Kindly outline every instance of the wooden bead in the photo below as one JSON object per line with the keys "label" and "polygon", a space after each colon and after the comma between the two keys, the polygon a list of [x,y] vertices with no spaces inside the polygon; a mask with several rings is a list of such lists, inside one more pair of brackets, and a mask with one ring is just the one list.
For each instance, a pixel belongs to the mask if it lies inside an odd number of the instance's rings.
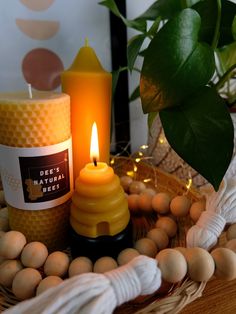
{"label": "wooden bead", "polygon": [[49,277],[45,277],[39,284],[36,290],[36,295],[38,295],[42,293],[52,287],[58,286],[59,284],[63,282],[63,281],[64,280],[57,276],[47,276]]}
{"label": "wooden bead", "polygon": [[38,270],[31,268],[25,268],[21,270],[15,275],[15,276],[13,280],[12,287],[12,291],[17,298],[21,300],[24,300],[32,297],[35,296],[35,292],[38,285],[42,279],[42,277]]}
{"label": "wooden bead", "polygon": [[145,188],[142,192],[142,194],[148,194],[152,196],[156,195],[156,191],[154,189],[150,188]]}
{"label": "wooden bead", "polygon": [[141,193],[139,196],[138,203],[139,209],[144,212],[150,213],[153,209],[152,208],[152,199],[153,197],[149,194],[145,193]]}
{"label": "wooden bead", "polygon": [[172,283],[176,283],[182,280],[186,274],[187,272],[187,263],[184,257],[181,253],[176,250],[172,249],[164,249],[157,254],[156,258],[158,261],[158,267],[159,267],[161,271],[162,277],[165,281]]}
{"label": "wooden bead", "polygon": [[148,232],[146,237],[154,241],[159,251],[167,247],[169,242],[169,240],[168,236],[164,230],[160,228],[153,228]]}
{"label": "wooden bead", "polygon": [[171,196],[166,193],[158,193],[153,197],[152,202],[152,206],[155,211],[160,214],[165,214],[169,212],[169,208],[171,200]]}
{"label": "wooden bead", "polygon": [[123,176],[121,177],[120,178],[120,183],[126,193],[127,192],[129,191],[129,187],[130,185],[133,181],[133,179],[131,177],[127,176]]}
{"label": "wooden bead", "polygon": [[190,248],[185,251],[184,253],[188,266],[188,274],[191,279],[195,281],[201,282],[202,281],[208,281],[212,276],[214,272],[215,268],[214,260],[209,252],[203,249],[198,247],[193,247],[195,248]]}
{"label": "wooden bead", "polygon": [[182,196],[177,196],[173,198],[170,204],[170,209],[172,214],[177,217],[182,217],[186,216],[189,212],[190,207],[191,205],[191,201],[184,195],[180,195]]}
{"label": "wooden bead", "polygon": [[0,256],[2,256],[6,258],[7,259],[15,259],[20,255],[22,250],[26,243],[26,239],[24,235],[21,232],[15,231],[12,230],[7,232],[0,237]]}
{"label": "wooden bead", "polygon": [[132,212],[135,212],[139,210],[139,195],[137,194],[130,194],[127,199],[128,203],[129,210]]}
{"label": "wooden bead", "polygon": [[57,276],[61,277],[65,276],[68,270],[70,261],[68,256],[66,253],[59,251],[55,251],[48,256],[44,265],[44,273],[48,276]]}
{"label": "wooden bead", "polygon": [[191,218],[194,222],[197,222],[201,214],[205,209],[205,202],[203,201],[197,201],[199,202],[195,202],[191,205],[189,213]]}
{"label": "wooden bead", "polygon": [[19,260],[4,260],[0,265],[0,284],[6,287],[10,288],[12,284],[14,278],[17,272],[21,270],[23,267],[23,266]]}
{"label": "wooden bead", "polygon": [[232,239],[228,241],[225,245],[226,248],[230,249],[236,253],[236,239]]}
{"label": "wooden bead", "polygon": [[133,248],[127,248],[123,250],[119,253],[119,254],[117,258],[117,261],[120,266],[126,264],[134,258],[138,256],[139,255],[141,254],[135,249]]}
{"label": "wooden bead", "polygon": [[129,192],[132,194],[139,194],[144,190],[145,190],[146,187],[144,183],[140,181],[134,181],[130,184],[129,188]]}
{"label": "wooden bead", "polygon": [[236,223],[235,223],[231,225],[228,229],[226,233],[226,236],[227,240],[236,239]]}
{"label": "wooden bead", "polygon": [[154,241],[148,238],[142,238],[138,240],[137,240],[134,246],[134,247],[140,254],[145,255],[151,257],[155,257],[157,253],[157,249],[156,245]]}
{"label": "wooden bead", "polygon": [[91,260],[87,257],[82,256],[75,258],[71,263],[69,267],[68,274],[69,272],[69,277],[70,277],[84,273],[92,272],[93,268],[93,264]]}
{"label": "wooden bead", "polygon": [[96,273],[104,273],[108,271],[112,270],[118,267],[118,265],[116,261],[111,257],[107,256],[105,256],[100,258],[95,262],[93,271]]}
{"label": "wooden bead", "polygon": [[32,268],[38,268],[42,266],[45,262],[47,257],[48,257],[48,252],[47,248],[44,244],[40,242],[35,241],[27,244],[25,246],[22,251],[21,256],[21,261],[24,266]]}
{"label": "wooden bead", "polygon": [[175,236],[177,232],[177,225],[175,221],[171,218],[166,216],[162,217],[160,217],[157,221],[155,225],[158,229],[159,228],[163,229],[170,238]]}
{"label": "wooden bead", "polygon": [[232,280],[236,278],[236,254],[231,250],[227,248],[224,248],[220,247],[222,248],[217,248],[212,251],[211,254],[214,260],[215,264],[215,270],[214,274],[217,278],[227,280]]}

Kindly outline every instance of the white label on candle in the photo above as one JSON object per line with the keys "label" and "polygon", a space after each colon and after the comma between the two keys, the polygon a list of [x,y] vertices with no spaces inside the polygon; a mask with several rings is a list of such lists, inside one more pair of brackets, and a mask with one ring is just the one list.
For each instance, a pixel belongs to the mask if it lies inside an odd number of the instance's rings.
{"label": "white label on candle", "polygon": [[6,201],[8,204],[14,207],[27,210],[39,210],[51,208],[59,205],[68,200],[71,196],[73,187],[72,166],[72,147],[70,138],[64,142],[57,144],[43,147],[23,148],[0,145],[0,166],[2,182]]}

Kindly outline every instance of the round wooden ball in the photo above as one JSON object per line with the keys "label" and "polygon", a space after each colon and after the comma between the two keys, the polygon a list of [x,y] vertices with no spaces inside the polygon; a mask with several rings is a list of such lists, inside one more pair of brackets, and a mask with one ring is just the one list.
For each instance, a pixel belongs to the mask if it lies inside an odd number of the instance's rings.
{"label": "round wooden ball", "polygon": [[236,223],[235,223],[231,225],[228,229],[226,233],[226,236],[227,240],[236,239]]}
{"label": "round wooden ball", "polygon": [[214,274],[217,278],[227,280],[232,280],[236,278],[236,254],[231,250],[227,248],[223,248],[221,247],[213,250],[211,253],[215,263],[215,270]]}
{"label": "round wooden ball", "polygon": [[201,215],[201,214],[205,209],[205,202],[203,201],[199,201],[192,203],[192,204],[190,208],[189,212],[191,219],[195,222],[197,222],[199,218]]}
{"label": "round wooden ball", "polygon": [[132,212],[137,212],[139,209],[139,195],[137,194],[129,194],[127,198],[129,210]]}
{"label": "round wooden ball", "polygon": [[26,243],[26,239],[24,235],[21,232],[12,230],[7,232],[3,235],[0,238],[0,256],[2,256],[6,258],[7,259],[16,259],[20,254],[24,247]]}
{"label": "round wooden ball", "polygon": [[4,260],[0,265],[0,284],[1,284],[6,287],[10,288],[12,284],[14,278],[17,272],[24,268],[23,267],[23,266],[19,260]]}
{"label": "round wooden ball", "polygon": [[155,211],[160,214],[165,214],[169,212],[171,199],[170,195],[166,193],[162,192],[160,193],[158,193],[153,197],[152,202],[152,206]]}
{"label": "round wooden ball", "polygon": [[48,255],[48,251],[46,246],[43,243],[35,241],[27,244],[25,246],[22,251],[21,256],[21,261],[24,266],[32,268],[38,268],[42,266],[45,262]]}
{"label": "round wooden ball", "polygon": [[58,286],[59,284],[63,282],[63,281],[64,280],[57,276],[47,276],[49,277],[45,277],[39,284],[36,290],[36,295],[38,295],[42,293],[52,287]]}
{"label": "round wooden ball", "polygon": [[131,177],[127,176],[124,176],[120,177],[120,183],[126,193],[127,191],[128,193],[130,185],[133,181],[133,179]]}
{"label": "round wooden ball", "polygon": [[187,215],[188,215],[191,204],[191,202],[189,198],[188,198],[184,195],[179,195],[181,196],[177,196],[172,199],[170,205],[170,210],[173,215],[177,217],[183,217]]}
{"label": "round wooden ball", "polygon": [[175,236],[177,232],[177,225],[175,221],[171,218],[167,216],[162,216],[164,217],[160,217],[156,222],[155,226],[158,228],[159,228],[163,229],[170,238]]}
{"label": "round wooden ball", "polygon": [[156,258],[158,261],[158,266],[161,270],[162,278],[166,281],[170,283],[176,283],[182,280],[186,274],[187,272],[187,263],[184,257],[181,253],[176,250],[172,249],[164,249],[157,254]]}
{"label": "round wooden ball", "polygon": [[118,267],[118,265],[116,261],[111,257],[107,256],[105,256],[100,258],[95,262],[93,271],[96,273],[104,273],[108,271],[112,270]]}
{"label": "round wooden ball", "polygon": [[117,258],[118,265],[121,265],[119,266],[126,264],[134,258],[140,255],[140,254],[137,249],[131,248],[127,248],[123,250],[119,253],[119,254]]}
{"label": "round wooden ball", "polygon": [[152,198],[153,198],[150,194],[144,193],[142,192],[139,196],[138,203],[139,209],[144,212],[148,213],[152,212],[153,208],[152,207]]}
{"label": "round wooden ball", "polygon": [[75,258],[70,264],[68,272],[69,276],[70,277],[81,274],[85,273],[92,272],[93,268],[93,264],[91,260],[88,257],[82,256]]}
{"label": "round wooden ball", "polygon": [[156,195],[156,191],[154,189],[150,188],[146,188],[141,192],[144,194],[148,194],[152,196]]}
{"label": "round wooden ball", "polygon": [[32,297],[35,296],[35,292],[38,285],[42,279],[42,277],[38,270],[31,268],[25,268],[21,270],[15,275],[15,276],[13,280],[12,287],[12,291],[17,298],[21,300],[24,300]]}
{"label": "round wooden ball", "polygon": [[129,192],[132,194],[140,194],[144,189],[145,191],[146,187],[144,183],[140,181],[134,181],[130,184],[129,188]]}
{"label": "round wooden ball", "polygon": [[57,276],[61,277],[65,276],[68,270],[70,262],[68,255],[66,253],[59,251],[55,251],[48,256],[44,265],[44,273],[48,276]]}
{"label": "round wooden ball", "polygon": [[232,239],[228,241],[225,245],[226,248],[230,249],[236,253],[236,238],[234,239]]}
{"label": "round wooden ball", "polygon": [[155,257],[157,253],[157,247],[154,241],[148,238],[141,238],[135,242],[134,248],[141,254],[151,257]]}
{"label": "round wooden ball", "polygon": [[168,245],[169,241],[169,237],[168,236],[164,230],[160,228],[154,228],[150,230],[149,230],[146,237],[154,241],[156,245],[159,250],[165,249]]}
{"label": "round wooden ball", "polygon": [[215,266],[214,260],[209,252],[203,249],[198,247],[193,247],[195,248],[190,248],[186,250],[184,254],[188,265],[188,273],[191,279],[195,281],[201,282],[202,281],[208,281],[212,276],[214,274]]}

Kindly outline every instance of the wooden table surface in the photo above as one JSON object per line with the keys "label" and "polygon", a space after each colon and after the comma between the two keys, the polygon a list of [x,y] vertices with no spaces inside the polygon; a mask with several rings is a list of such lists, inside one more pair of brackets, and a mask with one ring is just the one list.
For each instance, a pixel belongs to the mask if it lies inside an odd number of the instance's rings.
{"label": "wooden table surface", "polygon": [[208,282],[204,290],[202,297],[199,298],[186,306],[180,313],[183,314],[200,314],[198,313],[205,314],[236,314],[236,280],[230,281],[217,280],[213,280]]}

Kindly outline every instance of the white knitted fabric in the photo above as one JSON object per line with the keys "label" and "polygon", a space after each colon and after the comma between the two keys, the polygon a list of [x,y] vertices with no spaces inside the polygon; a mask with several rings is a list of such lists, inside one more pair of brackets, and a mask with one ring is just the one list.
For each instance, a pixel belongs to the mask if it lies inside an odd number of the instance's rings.
{"label": "white knitted fabric", "polygon": [[206,187],[202,189],[202,193],[206,196],[206,211],[202,213],[199,219],[195,225],[189,229],[186,239],[187,247],[200,247],[208,250],[212,248],[217,242],[218,238],[223,230],[226,223],[236,223],[236,114],[232,114],[231,116],[234,126],[234,150],[231,162],[218,191],[216,193],[212,188]]}
{"label": "white knitted fabric", "polygon": [[89,273],[76,276],[66,280],[56,287],[51,288],[35,298],[21,302],[17,305],[5,311],[6,314],[77,314],[111,314],[117,306],[127,301],[131,300],[140,295],[150,294],[156,291],[161,286],[161,273],[157,265],[157,260],[144,256],[140,255],[127,264],[104,274]]}

